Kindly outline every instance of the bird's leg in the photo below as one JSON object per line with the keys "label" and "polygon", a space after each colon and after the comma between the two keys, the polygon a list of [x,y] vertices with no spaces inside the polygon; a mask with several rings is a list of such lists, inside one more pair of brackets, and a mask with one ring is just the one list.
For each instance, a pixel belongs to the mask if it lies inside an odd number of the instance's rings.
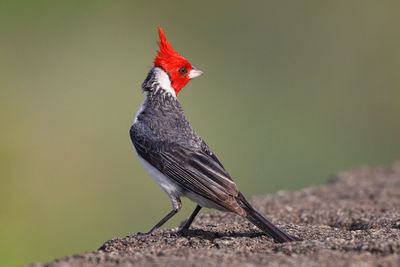
{"label": "bird's leg", "polygon": [[143,233],[139,232],[138,235],[148,235],[152,233],[154,231],[159,228],[164,224],[172,217],[177,213],[178,213],[182,206],[180,199],[171,199],[172,204],[173,206],[173,210],[171,211],[163,218],[153,227],[152,226],[151,230],[145,233]]}
{"label": "bird's leg", "polygon": [[182,227],[181,227],[177,233],[179,234],[183,234],[188,231],[189,228],[195,218],[202,207],[199,205],[197,205],[195,209],[191,215],[186,221]]}

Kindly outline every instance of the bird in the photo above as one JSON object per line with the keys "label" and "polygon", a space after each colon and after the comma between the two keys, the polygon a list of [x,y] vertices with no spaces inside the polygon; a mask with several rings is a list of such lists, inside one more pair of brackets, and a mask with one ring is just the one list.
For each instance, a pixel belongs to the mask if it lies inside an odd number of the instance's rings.
{"label": "bird", "polygon": [[138,110],[130,129],[130,136],[136,154],[140,162],[149,175],[168,195],[172,204],[172,210],[147,232],[138,234],[149,235],[178,213],[182,206],[181,197],[186,197],[198,204],[190,216],[183,224],[177,233],[182,234],[188,233],[190,225],[203,207],[234,213],[245,218],[277,242],[281,243],[300,240],[278,228],[252,207],[240,191],[220,161],[198,134],[193,129],[185,117],[183,109],[177,98],[178,93],[194,78],[201,76],[203,72],[191,64],[182,56],[174,50],[167,40],[162,29],[157,26],[159,35],[158,50],[154,62],[142,85],[142,90],[145,94],[145,98]]}

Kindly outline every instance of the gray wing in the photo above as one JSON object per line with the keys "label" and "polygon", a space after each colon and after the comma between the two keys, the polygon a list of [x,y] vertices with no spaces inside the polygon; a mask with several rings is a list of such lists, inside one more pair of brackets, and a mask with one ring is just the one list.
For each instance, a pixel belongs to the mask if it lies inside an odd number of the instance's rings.
{"label": "gray wing", "polygon": [[232,204],[239,191],[227,172],[218,159],[203,141],[199,149],[189,148],[177,143],[169,143],[162,140],[158,140],[154,135],[149,134],[143,134],[143,128],[139,131],[133,126],[130,133],[133,144],[138,154],[164,174],[180,185],[186,190],[191,191],[217,203],[229,210],[235,209],[235,205]]}

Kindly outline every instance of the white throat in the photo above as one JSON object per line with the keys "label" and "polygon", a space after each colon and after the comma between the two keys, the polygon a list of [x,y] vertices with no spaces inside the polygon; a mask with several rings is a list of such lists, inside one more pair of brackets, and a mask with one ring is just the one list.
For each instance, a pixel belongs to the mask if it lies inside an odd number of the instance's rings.
{"label": "white throat", "polygon": [[156,82],[160,85],[160,88],[171,94],[174,97],[176,97],[176,93],[174,89],[172,88],[170,79],[167,73],[162,69],[158,67],[154,67],[155,78]]}

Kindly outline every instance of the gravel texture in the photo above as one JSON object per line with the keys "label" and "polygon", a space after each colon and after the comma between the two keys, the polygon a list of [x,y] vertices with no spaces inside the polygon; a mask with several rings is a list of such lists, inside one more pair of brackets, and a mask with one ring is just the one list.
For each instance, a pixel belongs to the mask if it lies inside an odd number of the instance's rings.
{"label": "gravel texture", "polygon": [[280,265],[313,266],[400,266],[400,162],[385,168],[362,168],[352,171],[338,173],[327,185],[305,189],[295,192],[280,191],[276,194],[251,199],[252,204],[263,214],[289,233],[302,239],[303,241],[281,244],[276,243],[245,220],[232,214],[219,212],[203,213],[198,216],[192,226],[192,230],[187,237],[176,236],[174,232],[178,229],[168,229],[160,230],[149,236],[130,236],[108,240],[97,251],[68,257],[45,264],[35,264],[30,266],[216,266],[276,266]]}

